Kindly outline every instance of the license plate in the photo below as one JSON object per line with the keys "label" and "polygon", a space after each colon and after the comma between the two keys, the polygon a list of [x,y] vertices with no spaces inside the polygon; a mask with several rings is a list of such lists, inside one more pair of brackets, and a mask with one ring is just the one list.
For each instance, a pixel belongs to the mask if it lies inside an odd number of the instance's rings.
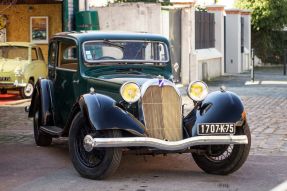
{"label": "license plate", "polygon": [[231,134],[235,134],[235,124],[231,123],[200,123],[202,124],[198,124],[198,134],[201,135],[222,135]]}
{"label": "license plate", "polygon": [[11,78],[9,77],[0,77],[0,81],[10,81]]}

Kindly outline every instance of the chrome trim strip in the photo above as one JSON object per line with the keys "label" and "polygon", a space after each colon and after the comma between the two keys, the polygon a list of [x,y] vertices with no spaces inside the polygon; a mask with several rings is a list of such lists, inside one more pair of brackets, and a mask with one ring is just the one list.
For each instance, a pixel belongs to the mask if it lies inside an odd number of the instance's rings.
{"label": "chrome trim strip", "polygon": [[63,68],[56,67],[56,70],[65,71],[73,72],[77,72],[77,70],[75,70]]}
{"label": "chrome trim strip", "polygon": [[248,139],[246,135],[239,135],[217,136],[198,136],[185,139],[178,141],[166,141],[154,138],[146,137],[133,137],[111,138],[94,138],[90,135],[86,135],[84,139],[84,144],[85,150],[89,152],[94,148],[105,147],[150,147],[155,148],[160,150],[164,150],[173,151],[182,150],[192,146],[203,145],[212,145],[233,144],[248,144]]}

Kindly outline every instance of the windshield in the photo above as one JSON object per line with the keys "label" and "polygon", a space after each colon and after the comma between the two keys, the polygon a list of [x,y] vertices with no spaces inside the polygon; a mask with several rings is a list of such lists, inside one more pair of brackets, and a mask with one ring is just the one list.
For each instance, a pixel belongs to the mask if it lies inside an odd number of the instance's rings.
{"label": "windshield", "polygon": [[122,41],[116,40],[110,41],[107,40],[103,41],[89,41],[84,43],[84,54],[86,62],[91,63],[89,64],[96,63],[101,63],[105,64],[110,63],[134,63],[149,64],[158,63],[162,65],[169,60],[169,56],[168,49],[166,44],[162,42],[152,41]]}
{"label": "windshield", "polygon": [[0,58],[10,59],[14,59],[18,58],[24,60],[28,60],[28,47],[14,46],[0,46]]}

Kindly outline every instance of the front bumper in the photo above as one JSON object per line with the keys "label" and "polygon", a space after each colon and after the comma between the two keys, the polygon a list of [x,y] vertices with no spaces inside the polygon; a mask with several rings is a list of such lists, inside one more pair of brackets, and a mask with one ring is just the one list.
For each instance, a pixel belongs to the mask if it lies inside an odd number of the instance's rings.
{"label": "front bumper", "polygon": [[248,139],[246,135],[237,135],[215,136],[198,136],[185,139],[178,141],[166,141],[154,138],[146,137],[133,137],[111,138],[94,138],[90,135],[86,135],[84,139],[84,146],[85,150],[89,152],[93,150],[93,148],[106,147],[150,147],[155,148],[160,150],[173,151],[182,150],[192,146],[205,145],[214,145],[235,144],[248,144]]}
{"label": "front bumper", "polygon": [[26,87],[27,83],[22,83],[24,82],[19,83],[17,80],[14,82],[0,82],[0,88],[15,88],[22,87]]}

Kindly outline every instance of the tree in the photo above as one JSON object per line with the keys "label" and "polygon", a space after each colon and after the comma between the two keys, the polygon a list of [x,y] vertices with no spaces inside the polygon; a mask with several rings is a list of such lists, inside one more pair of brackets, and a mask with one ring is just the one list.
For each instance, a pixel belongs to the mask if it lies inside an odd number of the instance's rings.
{"label": "tree", "polygon": [[269,62],[270,60],[280,63],[283,47],[284,49],[284,33],[282,30],[287,24],[287,0],[238,0],[236,4],[237,7],[243,9],[248,9],[252,10],[252,22],[251,20],[252,28],[252,45],[255,50],[257,56],[264,62]]}

